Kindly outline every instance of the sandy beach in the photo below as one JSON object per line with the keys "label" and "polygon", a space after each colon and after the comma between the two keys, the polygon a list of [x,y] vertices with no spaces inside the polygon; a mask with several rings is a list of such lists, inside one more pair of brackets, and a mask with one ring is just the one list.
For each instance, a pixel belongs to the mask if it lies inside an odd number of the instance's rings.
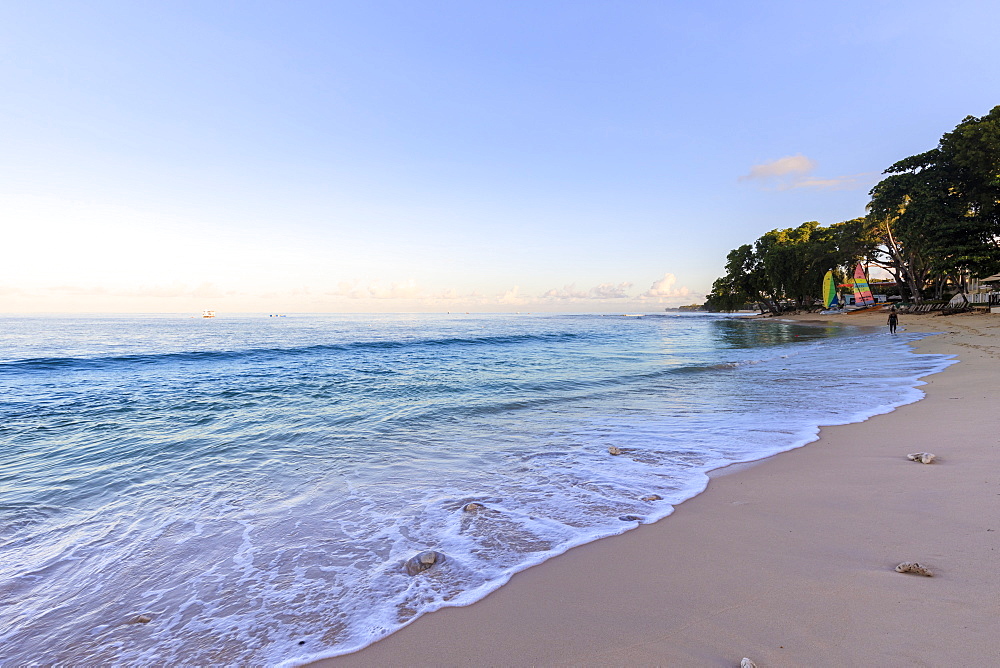
{"label": "sandy beach", "polygon": [[[507,585],[472,606],[439,610],[360,652],[313,664],[317,666],[631,665],[734,666],[747,656],[761,666],[1000,666],[1000,465],[1000,420],[996,408],[996,381],[1000,376],[1000,315],[902,315],[899,325],[908,331],[941,332],[916,344],[917,352],[957,355],[961,362],[925,380],[926,399],[861,423],[823,428],[819,441],[762,461],[716,472],[706,492],[678,506],[673,515],[657,523],[583,546],[515,575]],[[830,323],[885,325],[884,312],[830,317]],[[932,570],[933,578],[894,572],[897,563],[915,561]],[[938,460],[927,465],[907,460],[907,453],[933,452]]]}

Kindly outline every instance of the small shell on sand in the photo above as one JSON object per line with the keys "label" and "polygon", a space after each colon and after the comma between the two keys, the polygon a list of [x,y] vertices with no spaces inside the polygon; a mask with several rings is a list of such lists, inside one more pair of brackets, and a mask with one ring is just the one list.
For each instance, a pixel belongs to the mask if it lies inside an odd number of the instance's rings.
{"label": "small shell on sand", "polygon": [[936,455],[930,453],[922,452],[907,454],[907,459],[925,464],[930,464],[936,459]]}
{"label": "small shell on sand", "polygon": [[904,562],[899,564],[895,567],[895,571],[902,573],[912,573],[923,576],[932,577],[932,574],[930,570],[916,562]]}
{"label": "small shell on sand", "polygon": [[608,449],[609,454],[616,456],[622,454],[622,450],[615,446],[610,446]]}

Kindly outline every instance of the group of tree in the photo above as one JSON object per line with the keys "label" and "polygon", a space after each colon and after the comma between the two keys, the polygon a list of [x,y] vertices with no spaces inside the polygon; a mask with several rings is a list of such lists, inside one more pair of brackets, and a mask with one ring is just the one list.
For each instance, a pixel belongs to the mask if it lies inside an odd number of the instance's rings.
{"label": "group of tree", "polygon": [[788,304],[798,309],[808,308],[819,298],[823,275],[831,269],[842,283],[857,262],[883,268],[893,276],[905,299],[919,303],[931,296],[940,298],[947,285],[964,291],[967,277],[984,277],[1000,271],[1000,105],[983,117],[966,117],[954,130],[944,135],[935,149],[896,162],[883,172],[886,176],[871,190],[866,216],[824,227],[810,221],[795,228],[772,230],[753,242],[731,251],[727,257],[726,275],[716,280],[705,306],[713,310],[734,310],[751,303],[777,314]]}

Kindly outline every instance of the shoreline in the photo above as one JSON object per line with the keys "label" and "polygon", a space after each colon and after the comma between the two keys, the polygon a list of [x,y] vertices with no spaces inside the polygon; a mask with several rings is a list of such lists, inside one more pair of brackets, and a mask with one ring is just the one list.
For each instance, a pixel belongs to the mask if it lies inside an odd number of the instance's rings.
{"label": "shoreline", "polygon": [[[991,394],[1000,362],[1000,318],[991,315],[903,316],[900,325],[911,332],[944,331],[915,343],[916,352],[959,354],[959,363],[924,379],[925,398],[859,423],[822,428],[818,441],[771,457],[712,471],[707,490],[677,506],[670,518],[576,548],[514,575],[507,584],[471,606],[437,610],[358,652],[308,664],[315,666],[393,665],[610,664],[736,665],[744,655],[763,665],[860,665],[864,664],[987,665],[1000,654],[1000,639],[993,628],[1000,587],[991,572],[1000,550],[1000,492],[995,456],[1000,452]],[[797,321],[883,326],[884,312],[830,316],[789,316]],[[902,561],[920,561],[936,574],[931,578],[895,573],[893,567]],[[930,466],[909,462],[905,454],[919,451],[935,452],[940,459]]]}

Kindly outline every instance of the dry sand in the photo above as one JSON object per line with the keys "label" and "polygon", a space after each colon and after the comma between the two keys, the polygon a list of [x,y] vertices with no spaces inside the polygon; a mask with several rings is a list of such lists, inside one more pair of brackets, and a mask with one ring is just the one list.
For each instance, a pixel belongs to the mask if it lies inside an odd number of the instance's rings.
{"label": "dry sand", "polygon": [[[1000,664],[1000,420],[997,409],[997,381],[1000,377],[1000,315],[903,315],[899,325],[910,331],[946,332],[917,343],[918,352],[957,354],[962,362],[926,379],[926,399],[858,424],[823,428],[819,441],[726,474],[718,471],[704,493],[684,503],[668,519],[580,547],[516,575],[507,585],[472,606],[437,611],[360,652],[318,663],[325,666],[469,666],[606,665],[736,666],[744,656],[763,666],[996,666]],[[832,322],[885,325],[884,312],[833,317]],[[914,560],[932,569],[934,577],[895,573],[895,565]],[[928,466],[906,460],[907,453],[933,451],[939,459]]]}

